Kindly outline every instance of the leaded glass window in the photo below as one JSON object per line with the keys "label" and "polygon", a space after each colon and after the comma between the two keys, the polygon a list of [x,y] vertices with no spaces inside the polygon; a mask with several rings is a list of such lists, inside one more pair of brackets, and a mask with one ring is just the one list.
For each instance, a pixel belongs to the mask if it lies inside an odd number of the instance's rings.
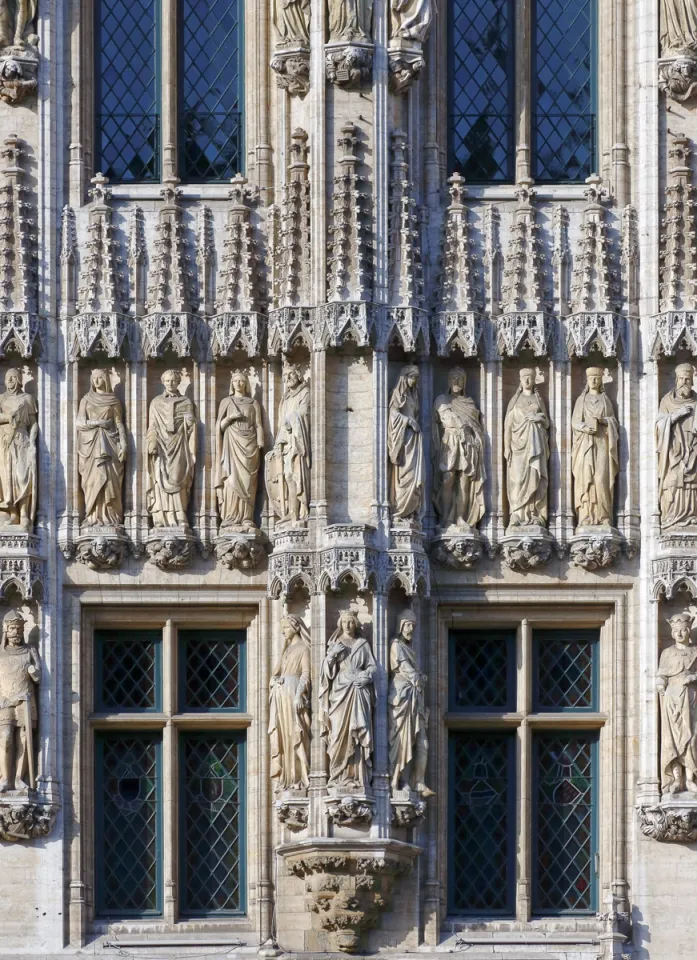
{"label": "leaded glass window", "polygon": [[95,15],[96,48],[95,97],[96,122],[95,167],[115,183],[156,182],[160,180],[160,111],[158,51],[159,11],[158,0],[97,0]]}
{"label": "leaded glass window", "polygon": [[181,0],[183,11],[181,22],[181,63],[182,67],[180,129],[182,179],[193,182],[230,180],[240,169],[242,144],[240,37],[242,28],[242,0],[228,0],[223,4],[208,0]]}
{"label": "leaded glass window", "polygon": [[470,709],[493,710],[513,709],[515,702],[515,630],[450,631],[450,710]]}
{"label": "leaded glass window", "polygon": [[449,121],[451,172],[458,172],[471,182],[508,181],[513,178],[514,162],[513,142],[514,66],[514,46],[513,42],[514,10],[512,0],[450,0],[449,94],[450,112]]}
{"label": "leaded glass window", "polygon": [[596,837],[595,774],[596,734],[537,734],[534,739],[534,778],[536,786],[534,795],[533,892],[533,909],[536,914],[570,913],[595,913],[597,908],[596,885]]}
{"label": "leaded glass window", "polygon": [[533,178],[539,182],[584,181],[595,170],[595,117],[593,79],[593,0],[535,0],[534,80],[533,137]]}
{"label": "leaded glass window", "polygon": [[182,683],[181,688],[182,708],[188,710],[239,710],[244,708],[245,640],[244,632],[238,631],[185,630],[179,631]]}
{"label": "leaded glass window", "polygon": [[536,709],[549,711],[570,709],[577,710],[597,710],[598,667],[597,658],[599,634],[598,630],[584,631],[573,631],[542,630],[534,632],[535,680],[535,693]]}
{"label": "leaded glass window", "polygon": [[515,812],[515,736],[511,734],[450,733],[449,795],[450,851],[450,909],[459,914],[501,915],[513,913],[514,874],[510,867],[515,844],[514,832]]}
{"label": "leaded glass window", "polygon": [[95,851],[98,912],[103,915],[137,916],[158,915],[162,909],[160,777],[160,734],[117,734],[98,734],[96,748],[97,775],[96,816],[96,846]]}
{"label": "leaded glass window", "polygon": [[182,737],[181,779],[183,829],[182,872],[183,914],[191,916],[240,913],[244,905],[243,819],[241,785],[244,778],[244,744],[240,736],[214,737],[207,735],[187,734]]}
{"label": "leaded glass window", "polygon": [[118,631],[104,630],[96,632],[96,669],[97,687],[96,694],[97,708],[101,710],[127,711],[134,710],[156,710],[160,708],[161,698],[159,681],[161,670],[161,631]]}

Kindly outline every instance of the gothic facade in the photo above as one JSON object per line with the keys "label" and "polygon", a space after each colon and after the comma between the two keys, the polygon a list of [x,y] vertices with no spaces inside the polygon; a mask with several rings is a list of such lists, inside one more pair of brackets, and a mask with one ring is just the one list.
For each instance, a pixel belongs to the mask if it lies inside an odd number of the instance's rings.
{"label": "gothic facade", "polygon": [[697,4],[689,0],[315,0],[0,0],[0,927],[0,957],[240,957],[371,952],[553,960],[676,960],[695,956],[692,907],[697,876],[697,225]]}

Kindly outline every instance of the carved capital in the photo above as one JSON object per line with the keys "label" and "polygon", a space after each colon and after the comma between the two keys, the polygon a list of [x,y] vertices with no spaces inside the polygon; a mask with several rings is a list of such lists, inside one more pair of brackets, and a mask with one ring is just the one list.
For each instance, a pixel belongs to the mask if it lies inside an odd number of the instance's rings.
{"label": "carved capital", "polygon": [[291,96],[303,97],[310,91],[310,51],[302,47],[293,49],[277,49],[273,54],[270,65],[276,76],[276,82],[279,87],[288,91]]}
{"label": "carved capital", "polygon": [[639,806],[637,810],[640,829],[644,835],[661,842],[691,843],[697,841],[697,806],[659,804],[653,807]]}

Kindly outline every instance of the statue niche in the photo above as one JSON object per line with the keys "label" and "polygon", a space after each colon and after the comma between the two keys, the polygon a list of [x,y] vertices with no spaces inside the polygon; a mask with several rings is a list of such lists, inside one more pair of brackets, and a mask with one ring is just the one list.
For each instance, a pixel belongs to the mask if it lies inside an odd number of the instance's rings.
{"label": "statue niche", "polygon": [[20,370],[11,367],[5,374],[5,392],[0,395],[0,527],[18,528],[26,532],[32,532],[35,516],[37,492],[37,459],[38,415],[34,397],[24,391]]}
{"label": "statue niche", "polygon": [[193,402],[178,391],[182,378],[178,370],[166,370],[161,379],[165,391],[153,399],[150,405],[147,438],[148,466],[147,506],[155,527],[177,527],[189,530],[187,514],[196,458],[196,414]]}

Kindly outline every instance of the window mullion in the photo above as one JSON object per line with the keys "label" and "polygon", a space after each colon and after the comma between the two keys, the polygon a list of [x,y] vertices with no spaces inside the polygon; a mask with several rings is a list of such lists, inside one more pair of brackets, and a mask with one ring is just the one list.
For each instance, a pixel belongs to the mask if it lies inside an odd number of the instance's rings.
{"label": "window mullion", "polygon": [[531,732],[527,719],[532,703],[532,633],[529,621],[523,618],[517,632],[517,661],[518,665],[517,710],[524,718],[517,732],[518,769],[519,773],[517,833],[517,851],[516,916],[520,922],[529,922],[531,914],[531,765]]}
{"label": "window mullion", "polygon": [[178,45],[178,29],[177,0],[161,0],[161,60],[160,64],[162,91],[161,101],[162,107],[161,129],[162,133],[162,176],[163,180],[177,176],[178,165],[177,152],[177,99],[179,50]]}
{"label": "window mullion", "polygon": [[164,915],[166,923],[174,924],[178,918],[177,877],[178,819],[177,812],[178,788],[178,736],[176,727],[171,718],[176,709],[177,684],[177,633],[173,620],[168,620],[163,631],[163,685],[162,696],[163,710],[168,718],[163,734],[163,823],[164,845],[163,868],[164,894]]}
{"label": "window mullion", "polygon": [[515,130],[516,183],[531,178],[531,164],[530,145],[532,141],[532,89],[533,75],[532,71],[533,51],[533,10],[534,0],[515,0],[516,9],[515,54],[515,113],[516,117]]}

